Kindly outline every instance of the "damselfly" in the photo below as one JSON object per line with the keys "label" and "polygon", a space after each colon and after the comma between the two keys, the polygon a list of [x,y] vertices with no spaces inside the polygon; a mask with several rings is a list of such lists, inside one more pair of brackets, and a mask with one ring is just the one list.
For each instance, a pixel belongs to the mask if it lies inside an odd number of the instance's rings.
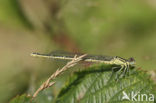
{"label": "damselfly", "polygon": [[[119,75],[125,76],[127,72],[128,74],[129,72],[129,68],[131,68],[135,67],[135,60],[133,58],[125,59],[118,56],[109,56],[93,55],[88,55],[84,57],[83,60],[84,61],[89,62],[102,63],[110,65],[115,65],[114,68],[120,66],[120,68],[117,72],[117,79]],[[53,52],[49,54],[48,54],[32,53],[31,56],[38,57],[49,58],[54,59],[67,60],[71,60],[73,59],[75,55],[79,56],[82,54],[75,54],[71,53],[63,52]]]}

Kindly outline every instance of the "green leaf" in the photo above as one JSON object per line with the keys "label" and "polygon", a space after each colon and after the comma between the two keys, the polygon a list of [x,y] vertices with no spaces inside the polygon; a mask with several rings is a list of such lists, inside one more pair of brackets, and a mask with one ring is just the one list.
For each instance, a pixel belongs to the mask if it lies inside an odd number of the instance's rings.
{"label": "green leaf", "polygon": [[47,88],[49,89],[46,89],[39,93],[35,99],[34,97],[34,101],[36,101],[36,103],[53,103],[53,99],[54,97],[52,91],[53,93],[52,88]]}
{"label": "green leaf", "polygon": [[15,97],[13,100],[12,99],[10,103],[53,103],[53,97],[51,89],[49,89],[51,88],[47,89],[41,92],[36,96],[38,97],[35,97],[32,101],[32,97],[30,96],[28,96],[24,94],[20,96]]}
{"label": "green leaf", "polygon": [[10,103],[34,103],[36,102],[31,102],[31,97],[29,97],[24,94],[25,95],[18,96],[13,99]]}
{"label": "green leaf", "polygon": [[[112,74],[112,70],[111,72],[112,67],[111,66],[107,66],[102,64],[103,65],[98,66],[94,66],[87,69],[87,70],[75,73],[76,74],[72,77],[70,78],[73,80],[70,80],[68,85],[63,89],[62,90],[58,96],[56,102],[59,103],[117,103],[126,102],[131,103],[130,101],[126,100],[122,100],[123,94],[124,91],[128,96],[131,100],[131,94],[132,92],[137,93],[138,91],[138,95],[135,97],[138,101],[139,95],[141,99],[141,96],[143,94],[147,94],[149,100],[150,96],[150,94],[155,95],[154,90],[154,84],[149,80],[149,76],[147,75],[143,72],[136,70],[137,69],[130,70],[130,75],[125,77],[126,78],[119,79],[119,81],[115,81],[115,73]],[[146,98],[143,98],[145,103],[149,103],[149,101],[145,101]]]}

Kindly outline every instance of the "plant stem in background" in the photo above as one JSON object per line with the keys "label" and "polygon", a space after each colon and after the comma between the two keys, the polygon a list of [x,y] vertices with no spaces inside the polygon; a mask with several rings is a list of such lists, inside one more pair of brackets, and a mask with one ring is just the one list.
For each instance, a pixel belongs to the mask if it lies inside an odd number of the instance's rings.
{"label": "plant stem in background", "polygon": [[83,54],[85,55],[82,55],[78,57],[77,56],[76,54],[73,59],[69,62],[61,69],[59,69],[48,78],[40,87],[41,88],[38,88],[36,92],[33,94],[32,99],[34,99],[38,94],[40,92],[45,89],[50,87],[55,84],[55,81],[51,81],[53,80],[58,76],[68,69],[68,68],[72,67],[78,63],[78,62],[82,60],[82,58],[86,56],[88,54]]}

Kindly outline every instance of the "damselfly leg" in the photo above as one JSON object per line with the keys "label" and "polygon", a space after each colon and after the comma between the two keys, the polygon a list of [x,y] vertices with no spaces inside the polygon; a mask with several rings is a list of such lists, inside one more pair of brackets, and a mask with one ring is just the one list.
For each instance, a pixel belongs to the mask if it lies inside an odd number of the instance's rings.
{"label": "damselfly leg", "polygon": [[117,79],[122,78],[126,76],[126,74],[130,74],[128,73],[129,71],[130,65],[128,61],[125,59],[119,57],[115,57],[116,63],[114,64],[118,65],[116,64],[120,64],[120,66],[121,68],[117,71],[116,76],[116,80],[119,80]]}

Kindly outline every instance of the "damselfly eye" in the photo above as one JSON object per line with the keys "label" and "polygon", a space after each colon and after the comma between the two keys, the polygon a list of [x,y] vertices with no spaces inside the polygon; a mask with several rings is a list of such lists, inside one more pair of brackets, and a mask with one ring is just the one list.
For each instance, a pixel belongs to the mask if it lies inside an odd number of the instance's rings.
{"label": "damselfly eye", "polygon": [[133,58],[129,58],[128,61],[131,62],[135,62],[135,59]]}
{"label": "damselfly eye", "polygon": [[133,58],[129,58],[128,61],[131,67],[135,67],[135,63],[136,65],[135,60],[134,58]]}

